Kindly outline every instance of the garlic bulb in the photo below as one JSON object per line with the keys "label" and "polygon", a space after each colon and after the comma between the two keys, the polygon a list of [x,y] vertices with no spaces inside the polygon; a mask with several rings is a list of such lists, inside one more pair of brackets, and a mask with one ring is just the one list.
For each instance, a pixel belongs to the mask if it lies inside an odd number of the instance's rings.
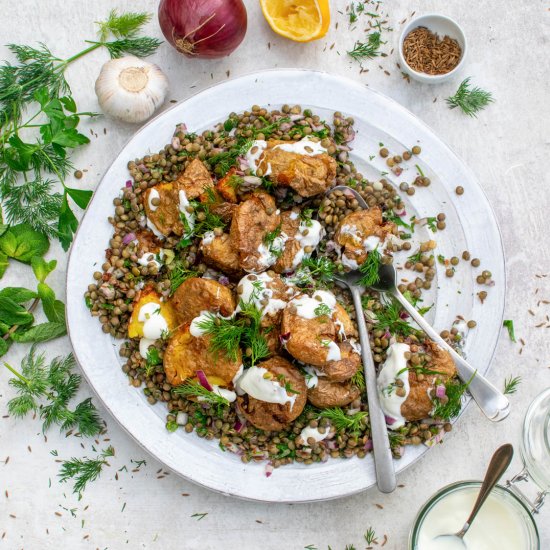
{"label": "garlic bulb", "polygon": [[95,84],[95,91],[101,108],[105,113],[123,121],[133,123],[142,122],[148,119],[164,101],[168,86],[168,80],[158,66],[142,60],[133,56],[128,56],[117,59],[112,59],[104,64]]}

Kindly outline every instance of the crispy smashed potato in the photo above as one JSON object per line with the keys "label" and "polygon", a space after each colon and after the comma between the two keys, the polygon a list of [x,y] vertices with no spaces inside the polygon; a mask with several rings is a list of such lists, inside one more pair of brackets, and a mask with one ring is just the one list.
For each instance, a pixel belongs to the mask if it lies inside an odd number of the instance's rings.
{"label": "crispy smashed potato", "polygon": [[[161,183],[147,189],[144,193],[144,208],[148,219],[162,235],[167,236],[173,233],[179,236],[183,234],[184,228],[180,218],[179,201],[179,190],[175,182]],[[150,196],[155,190],[158,195],[158,200],[161,202],[156,206],[150,205]]]}
{"label": "crispy smashed potato", "polygon": [[435,378],[445,381],[456,375],[456,368],[452,359],[449,353],[441,348],[435,342],[427,341],[424,344],[432,358],[433,363],[430,365],[430,369],[443,374],[435,375],[423,375],[420,381],[414,369],[409,369],[409,380],[410,390],[406,400],[401,404],[401,415],[409,421],[421,420],[428,417],[434,406],[429,391],[433,386]]}
{"label": "crispy smashed potato", "polygon": [[194,337],[189,330],[189,324],[177,329],[171,337],[164,353],[164,368],[167,382],[174,386],[183,383],[186,379],[194,377],[197,370],[202,370],[209,377],[216,377],[223,381],[224,385],[229,385],[239,370],[242,363],[242,357],[239,350],[237,358],[233,361],[221,353],[213,355],[209,350],[210,336]]}
{"label": "crispy smashed potato", "polygon": [[298,231],[300,224],[299,212],[285,211],[281,213],[281,233],[287,236],[288,238],[285,243],[282,253],[277,260],[273,267],[273,270],[278,273],[283,273],[291,271],[294,269],[294,261],[297,253],[300,251],[301,247],[300,243],[294,238]]}
{"label": "crispy smashed potato", "polygon": [[316,387],[308,389],[308,399],[311,404],[318,408],[342,407],[349,404],[360,396],[360,390],[349,382],[340,383],[331,381],[321,376]]}
{"label": "crispy smashed potato", "polygon": [[229,316],[234,312],[236,305],[234,297],[230,289],[216,281],[211,279],[192,277],[183,282],[178,288],[171,299],[172,305],[177,314],[180,323],[189,323],[203,311],[219,312],[222,316]]}
{"label": "crispy smashed potato", "polygon": [[255,193],[247,200],[239,204],[233,216],[230,231],[231,242],[238,254],[240,264],[245,271],[258,273],[266,270],[270,266],[265,264],[264,255],[261,250],[266,248],[264,241],[267,234],[274,231],[280,224],[280,216],[277,211],[274,199],[266,193]]}
{"label": "crispy smashed potato", "polygon": [[219,270],[228,275],[235,277],[239,277],[244,273],[240,265],[238,254],[231,241],[229,234],[223,233],[222,235],[216,236],[209,242],[201,242],[200,249],[205,263],[214,268]]}
{"label": "crispy smashed potato", "polygon": [[159,305],[161,315],[165,318],[169,330],[173,330],[177,325],[177,315],[170,302],[166,302],[162,301],[161,296],[154,290],[152,286],[147,286],[138,293],[134,301],[132,313],[128,327],[128,336],[131,338],[139,338],[143,337],[143,327],[144,323],[138,320],[140,310],[143,305],[153,302]]}
{"label": "crispy smashed potato", "polygon": [[236,170],[235,168],[231,168],[223,178],[219,180],[216,185],[216,189],[221,195],[225,200],[231,203],[237,203],[238,200],[235,182],[236,180],[235,176]]}
{"label": "crispy smashed potato", "polygon": [[333,158],[325,153],[310,156],[284,150],[274,147],[282,142],[270,140],[267,148],[260,158],[259,168],[265,172],[271,167],[270,179],[279,185],[290,187],[302,197],[311,197],[323,193],[334,184],[337,164]]}
{"label": "crispy smashed potato", "polygon": [[206,190],[214,186],[214,183],[208,169],[202,161],[198,159],[194,159],[178,177],[176,181],[177,187],[185,192],[187,199],[190,200],[194,199],[206,192]]}
{"label": "crispy smashed potato", "polygon": [[365,240],[369,237],[378,237],[382,243],[388,234],[392,232],[394,224],[390,222],[384,222],[381,209],[377,206],[366,210],[361,210],[350,213],[340,222],[335,232],[334,239],[342,248],[342,253],[350,260],[354,260],[359,266],[366,260],[368,253],[368,249],[365,245]]}
{"label": "crispy smashed potato", "polygon": [[[292,410],[290,403],[280,404],[261,401],[247,395],[237,398],[238,406],[247,420],[257,428],[267,431],[277,431],[281,430],[300,415],[303,410],[307,400],[307,389],[304,376],[292,364],[282,357],[276,356],[258,364],[257,366],[264,368],[274,375],[273,380],[282,385],[288,383],[293,391],[297,392],[295,401]],[[277,380],[277,376],[282,376],[284,380]]]}

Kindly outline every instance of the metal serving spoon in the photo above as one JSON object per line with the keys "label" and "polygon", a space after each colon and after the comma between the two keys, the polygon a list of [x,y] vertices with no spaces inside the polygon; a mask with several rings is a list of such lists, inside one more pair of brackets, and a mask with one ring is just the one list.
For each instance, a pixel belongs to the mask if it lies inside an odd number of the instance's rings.
{"label": "metal serving spoon", "polygon": [[[377,379],[375,367],[371,351],[369,337],[361,302],[361,296],[364,290],[361,286],[357,284],[362,275],[358,272],[352,272],[338,276],[334,278],[350,290],[355,308],[366,386],[367,396],[369,407],[369,416],[373,448],[373,452],[378,490],[388,494],[396,489],[396,479],[390,445],[387,430],[385,416],[380,405],[377,387]],[[351,190],[362,208],[368,208],[367,204],[359,194],[347,186],[335,186],[327,194],[340,190],[346,192]]]}
{"label": "metal serving spoon", "polygon": [[434,540],[442,543],[446,541],[455,543],[457,548],[460,547],[467,549],[467,546],[463,538],[470,528],[473,521],[489,495],[499,480],[510,464],[513,456],[513,448],[511,444],[505,444],[495,451],[492,457],[486,473],[476,501],[470,515],[461,530],[454,534],[446,534],[437,536]]}
{"label": "metal serving spoon", "polygon": [[[508,399],[449,345],[439,335],[397,288],[397,274],[394,266],[381,264],[379,268],[379,282],[369,287],[374,290],[391,294],[401,303],[404,308],[420,327],[429,337],[450,354],[456,366],[459,377],[465,382],[469,382],[468,390],[483,413],[492,421],[500,421],[507,417],[510,411],[510,405]],[[329,191],[339,190],[343,191],[348,195],[352,194],[363,208],[368,208],[366,203],[356,190],[346,186],[337,186]],[[346,279],[353,276],[355,281],[360,278],[359,274],[346,274]],[[357,315],[357,318],[362,318],[362,315]]]}

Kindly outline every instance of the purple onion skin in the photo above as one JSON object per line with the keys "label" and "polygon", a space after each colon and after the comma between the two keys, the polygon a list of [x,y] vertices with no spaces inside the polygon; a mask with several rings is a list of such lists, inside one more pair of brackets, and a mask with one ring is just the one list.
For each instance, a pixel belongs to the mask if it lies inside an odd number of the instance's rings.
{"label": "purple onion skin", "polygon": [[160,27],[166,39],[182,54],[192,58],[214,59],[224,57],[230,54],[240,45],[246,33],[247,25],[247,12],[242,0],[161,0],[158,13]]}

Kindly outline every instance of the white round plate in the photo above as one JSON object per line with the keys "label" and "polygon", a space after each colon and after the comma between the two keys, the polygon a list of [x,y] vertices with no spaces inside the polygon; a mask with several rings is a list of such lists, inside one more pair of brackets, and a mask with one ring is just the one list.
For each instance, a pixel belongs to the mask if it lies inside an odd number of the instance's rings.
{"label": "white round plate", "polygon": [[[424,299],[427,306],[432,299],[436,304],[430,313],[436,329],[450,328],[456,314],[478,321],[478,327],[468,335],[464,349],[473,365],[482,373],[486,372],[495,349],[504,311],[505,271],[502,243],[495,217],[487,199],[472,173],[425,124],[393,100],[353,81],[323,73],[303,70],[272,70],[244,76],[207,89],[166,111],[140,129],[124,147],[102,179],[82,221],[72,247],[67,273],[67,303],[69,332],[76,357],[88,381],[111,414],[147,451],[168,467],[189,480],[219,492],[248,499],[273,502],[306,502],[342,497],[362,491],[376,484],[372,458],[342,460],[333,458],[325,463],[304,466],[296,463],[276,469],[270,477],[265,476],[265,463],[243,464],[238,456],[220,450],[217,440],[207,441],[182,430],[170,434],[165,428],[166,406],[161,403],[150,407],[142,391],[131,387],[120,368],[119,343],[103,333],[97,319],[91,317],[82,297],[93,273],[102,262],[112,229],[107,220],[113,209],[112,201],[128,179],[127,162],[162,149],[170,140],[177,123],[185,122],[189,132],[201,132],[226,119],[230,111],[241,112],[254,104],[277,109],[286,103],[310,108],[330,123],[335,110],[354,117],[356,133],[351,157],[367,179],[379,179],[386,168],[385,162],[377,153],[382,144],[397,155],[419,143],[423,153],[408,162],[401,177],[385,176],[397,187],[401,181],[411,182],[417,174],[415,162],[432,181],[430,188],[417,188],[414,197],[407,197],[407,218],[415,212],[418,218],[446,212],[447,230],[433,234],[426,228],[418,228],[415,238],[438,240],[437,253],[448,258],[465,250],[482,259],[482,267],[491,271],[496,282],[483,306],[476,296],[475,272],[467,262],[461,262],[453,278],[444,277],[444,267],[437,262],[438,283],[432,297]],[[416,461],[428,448],[424,446],[410,447],[394,465],[398,473]],[[466,188],[463,196],[457,196],[453,190],[458,184]]]}

